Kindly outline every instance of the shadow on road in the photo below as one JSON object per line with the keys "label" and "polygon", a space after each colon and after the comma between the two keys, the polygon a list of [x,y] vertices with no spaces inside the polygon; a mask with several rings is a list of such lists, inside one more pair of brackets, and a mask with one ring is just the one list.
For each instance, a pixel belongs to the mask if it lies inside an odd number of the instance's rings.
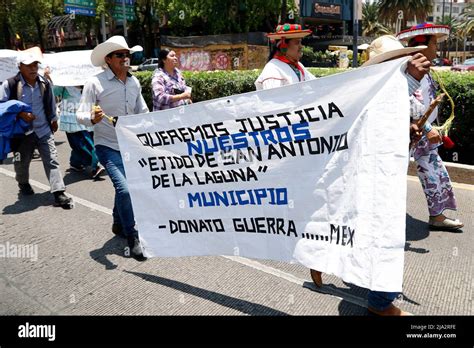
{"label": "shadow on road", "polygon": [[225,295],[212,291],[190,285],[185,283],[154,275],[129,271],[123,271],[136,276],[148,281],[161,285],[195,296],[205,299],[226,307],[237,310],[245,314],[256,316],[262,315],[269,316],[285,316],[289,314],[271,308],[266,306],[254,303],[248,301]]}
{"label": "shadow on road", "polygon": [[431,230],[427,222],[419,220],[413,217],[406,213],[406,238],[405,251],[413,252],[421,254],[429,253],[429,250],[422,248],[417,248],[411,247],[411,243],[408,241],[417,241],[422,240],[429,237],[430,233],[435,233],[439,232],[446,233],[463,233],[462,229],[452,231],[446,230]]}
{"label": "shadow on road", "polygon": [[73,184],[80,181],[88,181],[92,182],[97,181],[102,181],[106,180],[106,178],[102,176],[94,179],[91,178],[91,174],[90,171],[86,170],[82,172],[76,172],[72,170],[68,169],[65,174],[63,178],[64,182],[66,186]]}
{"label": "shadow on road", "polygon": [[24,196],[18,193],[18,198],[16,202],[3,208],[2,214],[6,215],[10,215],[19,214],[34,210],[42,206],[53,205],[54,201],[53,195],[49,192],[44,192],[40,193],[36,193],[30,196]]}
{"label": "shadow on road", "polygon": [[93,260],[105,266],[105,270],[112,270],[117,268],[117,265],[115,264],[106,257],[109,255],[117,255],[123,257],[124,255],[124,249],[126,245],[125,241],[117,236],[115,236],[109,240],[99,249],[94,250],[90,252],[90,255]]}
{"label": "shadow on road", "polygon": [[419,220],[415,218],[414,218],[408,214],[406,214],[406,240],[409,241],[416,241],[424,239],[428,237],[429,235],[429,231],[428,224],[424,221]]}

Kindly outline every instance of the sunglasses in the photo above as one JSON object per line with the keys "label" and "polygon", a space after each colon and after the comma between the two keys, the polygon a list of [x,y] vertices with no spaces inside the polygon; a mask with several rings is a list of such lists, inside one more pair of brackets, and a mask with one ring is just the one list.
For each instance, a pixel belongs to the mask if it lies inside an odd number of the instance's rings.
{"label": "sunglasses", "polygon": [[123,58],[127,58],[125,57],[130,58],[131,56],[131,54],[129,53],[112,53],[112,55],[118,58],[122,59]]}

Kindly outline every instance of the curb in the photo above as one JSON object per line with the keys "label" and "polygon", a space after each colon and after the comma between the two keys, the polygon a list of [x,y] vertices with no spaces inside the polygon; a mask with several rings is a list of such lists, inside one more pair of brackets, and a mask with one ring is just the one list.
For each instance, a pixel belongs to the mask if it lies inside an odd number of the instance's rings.
{"label": "curb", "polygon": [[[474,166],[448,162],[442,161],[446,167],[452,182],[461,183],[472,185],[474,185]],[[409,175],[417,176],[416,164],[413,158],[410,158],[410,161],[408,171]]]}

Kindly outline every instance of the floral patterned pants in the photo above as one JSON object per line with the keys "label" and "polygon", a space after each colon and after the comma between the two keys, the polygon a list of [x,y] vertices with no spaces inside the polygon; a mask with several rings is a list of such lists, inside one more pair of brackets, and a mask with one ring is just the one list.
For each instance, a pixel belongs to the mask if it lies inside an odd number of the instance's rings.
{"label": "floral patterned pants", "polygon": [[427,136],[423,136],[416,146],[413,155],[417,165],[417,170],[418,176],[423,188],[426,197],[430,216],[436,216],[441,214],[447,209],[456,210],[456,203],[449,175],[438,153],[437,144],[430,144],[426,137]]}

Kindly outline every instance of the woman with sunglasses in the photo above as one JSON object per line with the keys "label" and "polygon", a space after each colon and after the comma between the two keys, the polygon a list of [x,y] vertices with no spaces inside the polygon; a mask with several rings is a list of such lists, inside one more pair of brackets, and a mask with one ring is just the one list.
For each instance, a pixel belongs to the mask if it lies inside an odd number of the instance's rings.
{"label": "woman with sunglasses", "polygon": [[159,54],[159,68],[155,70],[152,81],[153,111],[168,109],[191,103],[191,89],[185,85],[186,83],[181,73],[177,68],[178,64],[178,59],[174,51],[166,49],[162,49]]}

